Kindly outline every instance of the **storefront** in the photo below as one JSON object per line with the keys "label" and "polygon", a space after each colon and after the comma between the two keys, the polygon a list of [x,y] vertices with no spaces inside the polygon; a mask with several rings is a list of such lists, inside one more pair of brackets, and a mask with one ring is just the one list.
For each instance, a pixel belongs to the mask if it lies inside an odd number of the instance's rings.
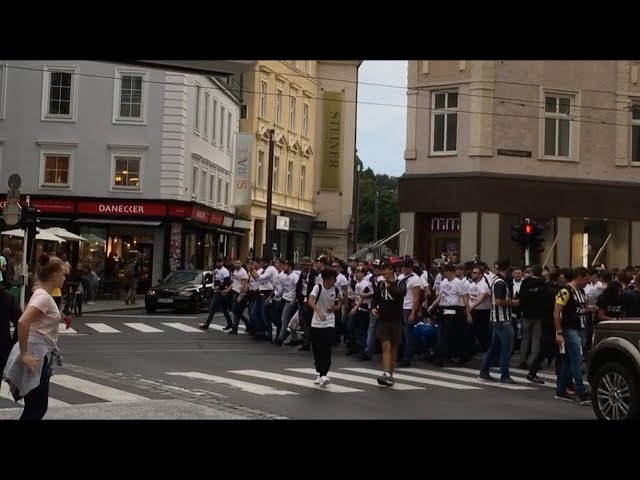
{"label": "storefront", "polygon": [[[85,238],[87,242],[52,245],[48,242],[44,245],[38,245],[40,251],[55,251],[67,254],[72,265],[81,263],[92,268],[102,278],[104,291],[124,289],[126,266],[138,258],[142,267],[139,291],[142,292],[171,271],[184,268],[209,268],[213,266],[217,257],[233,256],[237,250],[237,240],[247,230],[234,227],[236,217],[231,214],[185,202],[85,199],[64,200],[32,197],[31,204],[40,210],[40,224],[41,228],[62,227]],[[22,239],[3,237],[3,245],[15,250],[22,249]]]}
{"label": "storefront", "polygon": [[[489,264],[499,258],[509,258],[514,263],[522,263],[524,259],[523,251],[511,238],[514,233],[511,228],[528,217],[543,227],[543,252],[531,252],[531,263],[544,263],[565,266],[591,266],[601,248],[597,263],[612,268],[640,264],[640,212],[637,208],[638,187],[632,184],[607,182],[599,184],[582,180],[569,180],[493,174],[453,174],[447,175],[404,175],[399,181],[399,206],[401,213],[401,225],[409,236],[409,252],[429,265],[444,251],[458,250],[459,261],[469,261],[477,255]],[[551,249],[557,237],[556,246]]]}
{"label": "storefront", "polygon": [[273,237],[273,242],[277,248],[274,251],[274,257],[278,258],[291,260],[297,265],[302,257],[310,255],[310,242],[314,219],[313,217],[283,211],[281,215],[273,216],[273,224],[275,227]]}

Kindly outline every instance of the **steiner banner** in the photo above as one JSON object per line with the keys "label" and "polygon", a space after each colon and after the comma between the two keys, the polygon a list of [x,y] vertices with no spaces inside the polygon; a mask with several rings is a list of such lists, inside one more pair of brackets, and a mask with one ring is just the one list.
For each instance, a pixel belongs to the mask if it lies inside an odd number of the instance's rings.
{"label": "steiner banner", "polygon": [[241,206],[251,205],[251,177],[250,179],[254,135],[249,133],[237,133],[236,144],[236,155],[234,169],[234,205]]}
{"label": "steiner banner", "polygon": [[320,187],[323,190],[340,190],[341,186],[341,165],[343,150],[343,92],[325,92],[323,100],[323,152]]}

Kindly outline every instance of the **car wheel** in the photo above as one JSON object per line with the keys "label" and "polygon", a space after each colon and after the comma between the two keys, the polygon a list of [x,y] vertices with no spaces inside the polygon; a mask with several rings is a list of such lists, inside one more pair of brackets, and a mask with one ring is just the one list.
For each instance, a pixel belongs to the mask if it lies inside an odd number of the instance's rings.
{"label": "car wheel", "polygon": [[146,306],[145,309],[148,314],[154,314],[157,310],[157,308],[156,307]]}
{"label": "car wheel", "polygon": [[199,295],[196,295],[193,301],[192,300],[191,311],[190,313],[194,313],[195,314],[200,313],[200,311],[202,307],[202,303],[201,299]]}
{"label": "car wheel", "polygon": [[593,378],[592,393],[592,407],[598,419],[603,420],[632,420],[640,417],[640,387],[638,379],[632,368],[619,362],[610,362],[603,365],[597,370]]}

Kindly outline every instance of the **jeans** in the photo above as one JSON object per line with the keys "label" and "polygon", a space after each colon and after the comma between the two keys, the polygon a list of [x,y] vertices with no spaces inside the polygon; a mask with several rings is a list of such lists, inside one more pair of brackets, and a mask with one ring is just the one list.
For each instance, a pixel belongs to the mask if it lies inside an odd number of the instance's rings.
{"label": "jeans", "polygon": [[329,371],[331,364],[331,353],[333,345],[335,341],[335,328],[331,327],[325,328],[312,328],[311,338],[313,357],[314,355],[315,366],[317,373],[321,376],[326,376]]}
{"label": "jeans", "polygon": [[376,345],[377,335],[376,330],[377,318],[370,312],[370,317],[368,329],[367,333],[366,346],[366,350],[371,356],[376,352]]}
{"label": "jeans", "polygon": [[491,334],[490,309],[486,309],[480,310],[472,309],[474,345],[477,342],[478,347],[481,352],[486,353],[490,347],[492,338]]}
{"label": "jeans", "polygon": [[564,393],[571,378],[575,381],[576,393],[582,396],[586,391],[583,381],[581,368],[582,360],[582,351],[581,347],[582,341],[580,330],[570,329],[564,329],[563,333],[565,345],[565,358],[559,375],[557,379],[557,393]]}
{"label": "jeans", "polygon": [[[522,322],[522,340],[520,348],[520,363],[526,363],[530,366],[537,357],[540,350],[540,346],[542,322],[542,318],[528,317],[523,317]],[[528,355],[529,350],[530,348],[530,354]]]}
{"label": "jeans", "polygon": [[209,310],[207,319],[205,323],[207,327],[211,324],[213,317],[217,311],[222,311],[227,323],[227,327],[232,327],[233,323],[228,310],[227,300],[227,296],[223,295],[219,292],[216,292],[212,300]]}
{"label": "jeans", "polygon": [[245,324],[246,329],[249,327],[249,323],[248,319],[244,315],[244,311],[247,306],[246,294],[239,302],[239,293],[233,292],[231,299],[231,310],[234,317],[234,321],[232,330],[237,332],[241,318]]}
{"label": "jeans", "polygon": [[510,377],[509,370],[509,366],[514,337],[514,330],[511,322],[495,322],[493,325],[493,338],[489,350],[486,355],[481,371],[481,373],[488,374],[493,363],[498,357],[500,360],[501,378],[505,379]]}
{"label": "jeans", "polygon": [[415,339],[414,330],[415,324],[417,320],[417,314],[412,324],[409,324],[408,319],[411,313],[411,309],[403,309],[404,321],[404,336],[405,344],[403,360],[406,362],[410,362],[413,356],[415,348]]}
{"label": "jeans", "polygon": [[41,420],[47,412],[50,380],[51,374],[49,363],[46,357],[43,360],[42,372],[39,385],[24,397],[24,408],[20,420]]}
{"label": "jeans", "polygon": [[262,322],[264,333],[266,336],[272,338],[273,336],[273,331],[270,317],[266,300],[270,297],[272,291],[260,291],[260,314]]}
{"label": "jeans", "polygon": [[278,299],[272,301],[267,307],[269,313],[269,317],[271,324],[276,326],[276,337],[280,336],[282,325],[282,313],[284,306],[284,302],[282,299]]}
{"label": "jeans", "polygon": [[288,326],[293,316],[298,308],[297,302],[295,300],[291,302],[285,302],[283,299],[282,303],[284,304],[281,315],[281,327],[280,331],[279,338],[284,341],[287,337],[289,333],[288,330]]}
{"label": "jeans", "polygon": [[349,347],[351,351],[356,351],[364,349],[367,343],[367,335],[370,322],[370,310],[358,309],[355,315],[349,317],[349,330],[350,338]]}

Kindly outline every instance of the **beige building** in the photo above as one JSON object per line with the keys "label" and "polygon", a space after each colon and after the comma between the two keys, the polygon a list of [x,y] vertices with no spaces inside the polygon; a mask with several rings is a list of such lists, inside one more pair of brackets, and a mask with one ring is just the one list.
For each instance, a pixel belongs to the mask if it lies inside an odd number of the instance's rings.
{"label": "beige building", "polygon": [[252,134],[254,138],[251,155],[251,205],[238,206],[238,211],[251,221],[251,232],[241,241],[240,256],[263,256],[268,224],[266,218],[270,129],[274,130],[274,155],[272,217],[270,225],[272,229],[272,256],[299,261],[302,256],[315,254],[327,249],[343,256],[347,256],[352,227],[357,77],[357,70],[361,62],[294,60],[290,61],[259,61],[255,69],[244,75],[243,84],[246,111],[240,123],[240,131]]}
{"label": "beige building", "polygon": [[608,266],[625,267],[629,264],[640,264],[640,211],[637,207],[640,190],[640,108],[639,61],[409,61],[408,79],[407,140],[405,155],[406,169],[399,182],[401,223],[413,239],[413,254],[429,263],[444,250],[456,251],[464,262],[478,255],[488,263],[505,256],[521,263],[523,254],[511,238],[511,226],[528,217],[545,226],[545,252],[532,256],[532,261],[544,260],[556,235],[559,240],[548,262],[566,266],[590,265],[607,238],[612,234],[600,260]]}

